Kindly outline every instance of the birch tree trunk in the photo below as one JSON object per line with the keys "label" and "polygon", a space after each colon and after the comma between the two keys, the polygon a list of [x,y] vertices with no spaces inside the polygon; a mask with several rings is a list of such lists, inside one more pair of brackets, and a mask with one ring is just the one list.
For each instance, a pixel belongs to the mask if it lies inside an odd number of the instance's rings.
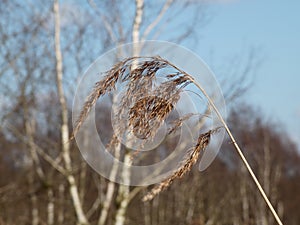
{"label": "birch tree trunk", "polygon": [[29,190],[30,194],[31,206],[31,221],[32,225],[38,225],[39,223],[39,212],[37,202],[37,197],[34,188],[34,166],[33,161],[34,160],[30,159],[30,166],[28,176]]}
{"label": "birch tree trunk", "polygon": [[62,69],[63,67],[62,56],[60,44],[60,23],[59,4],[58,0],[55,0],[53,6],[55,21],[55,48],[56,70],[56,83],[58,92],[61,114],[61,140],[62,154],[65,165],[65,170],[66,168],[67,173],[66,177],[69,184],[69,189],[73,204],[76,214],[79,225],[84,225],[89,224],[83,210],[79,195],[78,188],[76,184],[75,178],[72,174],[72,169],[70,153],[69,137],[68,116],[68,111],[65,97],[62,83],[63,73]]}
{"label": "birch tree trunk", "polygon": [[[101,212],[101,214],[98,221],[98,225],[105,225],[110,207],[112,202],[112,200],[114,193],[116,184],[112,181],[109,181],[106,193],[105,198]],[[118,165],[119,164],[115,163],[112,168],[110,175],[110,180],[113,180],[117,174],[118,169]],[[118,159],[120,158],[121,145],[122,144],[118,143],[115,148],[115,158]]]}
{"label": "birch tree trunk", "polygon": [[47,223],[49,225],[53,225],[54,223],[54,196],[53,191],[50,187],[48,190],[48,197],[47,214],[48,214]]}
{"label": "birch tree trunk", "polygon": [[59,208],[58,212],[58,216],[57,221],[58,219],[58,224],[64,224],[64,204],[63,200],[64,202],[65,191],[65,187],[63,183],[59,184],[59,191],[58,189],[59,194],[58,194],[61,207]]}
{"label": "birch tree trunk", "polygon": [[[125,216],[128,205],[130,201],[129,196],[129,186],[125,185],[120,185],[117,198],[117,202],[119,203],[119,208],[117,209],[116,216],[116,220],[115,225],[123,225],[125,222]],[[122,176],[123,180],[125,183],[129,183],[130,181],[130,171],[126,169],[123,169]],[[127,152],[124,157],[124,164],[126,165],[130,165],[132,162],[130,155]]]}
{"label": "birch tree trunk", "polygon": [[[29,190],[31,194],[31,200],[32,208],[31,212],[32,218],[32,225],[38,225],[39,223],[39,214],[37,197],[34,188],[34,170],[35,170],[40,179],[44,182],[45,178],[42,168],[41,168],[39,160],[34,143],[34,125],[33,121],[29,117],[28,106],[24,100],[23,105],[24,112],[25,128],[25,133],[28,140],[28,146],[30,154],[30,170],[28,174],[29,186]],[[25,97],[24,93],[23,92],[22,95],[24,99]]]}
{"label": "birch tree trunk", "polygon": [[[135,16],[134,20],[132,33],[133,49],[133,56],[138,56],[139,52],[140,52],[139,45],[135,43],[140,42],[140,27],[142,20],[143,14],[144,0],[137,0],[135,1],[136,7]],[[119,206],[116,213],[116,217],[115,225],[123,225],[125,222],[125,216],[128,205],[130,201],[129,194],[129,185],[120,185],[118,192],[117,201],[119,202]],[[130,182],[130,170],[125,168],[124,166],[122,174],[123,182],[129,184]],[[124,160],[124,164],[127,165],[131,165],[132,161],[131,157],[129,153],[125,153]]]}

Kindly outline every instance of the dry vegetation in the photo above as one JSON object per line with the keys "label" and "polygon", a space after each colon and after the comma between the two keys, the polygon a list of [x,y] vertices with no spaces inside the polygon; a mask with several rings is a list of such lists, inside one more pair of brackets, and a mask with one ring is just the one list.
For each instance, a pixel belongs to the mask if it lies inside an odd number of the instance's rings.
{"label": "dry vegetation", "polygon": [[[213,101],[207,94],[204,88],[195,83],[194,78],[170,62],[158,56],[155,57],[134,57],[128,58],[115,64],[112,69],[106,72],[104,79],[96,83],[94,89],[86,101],[75,126],[74,137],[87,117],[88,113],[95,104],[97,99],[102,95],[114,89],[117,81],[126,82],[125,93],[122,98],[118,113],[121,119],[117,121],[118,125],[117,130],[121,134],[127,130],[133,133],[142,139],[153,138],[161,125],[177,103],[180,97],[180,92],[191,83],[195,84],[201,91],[207,99],[210,106],[215,111],[227,132],[234,146],[250,174],[267,205],[271,211],[277,223],[283,224],[262,187],[227,125],[215,105]],[[205,149],[209,143],[211,134],[217,130],[211,130],[206,133],[200,135],[196,144],[192,151],[189,152],[183,164],[169,177],[151,190],[147,195],[143,197],[143,201],[151,200],[158,194],[172,183],[175,178],[180,178],[186,173],[191,170],[191,168],[198,160],[200,151]],[[175,73],[165,74],[166,80],[156,87],[153,85],[153,81],[156,77],[159,71],[168,66],[175,70]],[[122,114],[129,105],[129,121],[123,119]],[[113,140],[118,141],[114,135]]]}
{"label": "dry vegetation", "polygon": [[[126,187],[109,181],[95,172],[84,160],[74,141],[64,142],[72,131],[70,120],[73,90],[83,70],[100,55],[121,43],[160,38],[179,43],[184,40],[198,39],[197,34],[206,22],[206,12],[198,0],[183,4],[181,0],[150,1],[136,0],[73,1],[71,5],[67,1],[2,0],[0,6],[0,106],[0,225],[30,224],[35,225],[63,225],[67,224],[90,225],[160,225],[248,224],[275,224],[274,220],[241,161],[235,153],[231,140],[226,140],[219,155],[205,173],[200,173],[194,164],[209,140],[209,134],[204,132],[178,165],[169,178],[153,189],[142,187]],[[271,201],[285,224],[300,225],[299,205],[300,201],[300,158],[297,149],[283,129],[266,121],[261,113],[246,106],[238,106],[233,100],[228,123],[236,138],[243,147],[243,151]],[[116,136],[108,136],[113,133],[110,121],[110,109],[106,104],[100,109],[95,101],[113,90],[117,81],[126,84],[128,95],[135,94],[135,99],[122,98],[115,114],[122,114],[123,106],[130,101],[131,110],[127,112],[130,118],[126,123],[119,117],[120,133],[129,128],[138,138],[149,138],[165,118],[171,114],[177,101],[178,93],[186,85],[191,85],[190,80],[175,68],[165,85],[154,89],[150,87],[158,68],[171,67],[156,57],[142,60],[138,67],[130,68],[133,58],[115,65],[96,86],[85,107],[74,132],[78,132],[91,107],[95,105],[97,112],[96,124],[106,131],[104,135],[107,140],[107,149],[117,155],[119,146]],[[238,60],[232,63],[225,61],[224,80],[231,80],[227,84],[229,91],[224,93],[231,100],[243,95],[245,74],[252,75],[253,64],[242,65]],[[174,119],[167,133],[174,136],[185,120],[198,115],[189,114]],[[164,142],[160,151],[163,156],[170,154],[175,144]],[[144,196],[150,196],[165,188],[166,189],[150,201],[141,201]],[[138,96],[145,94],[147,90],[156,94],[140,100]],[[139,155],[130,158],[137,161]],[[121,161],[125,155],[119,155]],[[147,87],[141,91],[140,86]],[[150,107],[149,112],[144,106]],[[235,65],[241,65],[238,70]],[[182,179],[173,179],[182,176]]]}
{"label": "dry vegetation", "polygon": [[[173,109],[180,98],[181,91],[192,82],[191,77],[166,60],[156,55],[156,57],[134,57],[128,58],[115,64],[109,71],[105,72],[103,79],[97,82],[93,90],[87,99],[76,123],[72,137],[74,138],[85,120],[92,107],[95,106],[97,100],[103,95],[112,91],[115,87],[118,81],[126,83],[124,94],[118,107],[117,117],[117,136],[122,136],[126,129],[131,132],[140,139],[153,139],[161,125]],[[206,148],[210,140],[210,136],[218,129],[214,129],[200,135],[194,147],[186,154],[185,158],[173,174],[150,191],[143,199],[143,201],[151,200],[156,195],[170,185],[175,178],[180,178],[189,171],[197,161],[201,152]],[[167,67],[171,67],[177,71],[165,74],[167,80],[155,86],[154,82],[157,78],[160,71]],[[174,126],[170,128],[168,135],[181,127],[183,121],[188,119],[193,115],[187,114],[173,122]],[[118,140],[114,134],[109,143],[108,147],[114,146],[118,144]],[[129,105],[129,119],[127,123],[122,114]],[[133,65],[136,67],[132,70]]]}

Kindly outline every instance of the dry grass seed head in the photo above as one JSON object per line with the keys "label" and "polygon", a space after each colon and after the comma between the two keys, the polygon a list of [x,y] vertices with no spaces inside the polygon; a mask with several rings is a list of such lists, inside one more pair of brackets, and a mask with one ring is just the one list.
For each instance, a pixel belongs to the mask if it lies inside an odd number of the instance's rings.
{"label": "dry grass seed head", "polygon": [[142,139],[146,139],[154,136],[157,130],[160,126],[164,119],[172,110],[174,106],[171,102],[165,99],[155,96],[148,96],[141,99],[136,102],[133,107],[130,108],[129,115],[129,123],[133,130],[133,133],[138,137]]}
{"label": "dry grass seed head", "polygon": [[96,83],[93,90],[85,102],[82,110],[76,122],[75,126],[71,139],[73,139],[83,123],[87,117],[88,114],[92,108],[96,103],[96,102],[100,97],[106,93],[111,91],[115,86],[116,83],[118,79],[118,73],[113,73],[106,75],[104,79]]}
{"label": "dry grass seed head", "polygon": [[[95,105],[98,98],[115,88],[116,83],[120,78],[122,82],[129,81],[126,93],[123,97],[119,110],[119,114],[122,113],[124,106],[128,106],[129,101],[134,102],[147,93],[151,90],[152,85],[152,81],[155,77],[156,73],[161,69],[165,68],[169,65],[167,61],[163,60],[159,57],[148,57],[148,60],[142,62],[138,62],[135,69],[131,69],[132,65],[138,60],[144,57],[131,57],[117,63],[108,71],[106,72],[106,76],[100,81],[96,83],[94,88],[90,95],[89,95],[77,120],[71,139],[73,139],[76,134],[85,120],[92,107]],[[171,97],[172,93],[176,90],[176,85],[178,85],[186,82],[188,80],[184,76],[176,77],[179,73],[175,73],[173,77],[170,73],[168,76],[168,78],[177,78],[162,86],[160,92],[154,94],[160,94],[159,96]],[[172,109],[171,104],[167,104],[168,109]],[[161,114],[160,119],[164,118],[166,114]],[[176,95],[171,101],[176,102]]]}
{"label": "dry grass seed head", "polygon": [[130,64],[128,64],[133,58],[131,57],[117,63],[109,70],[103,74],[106,74],[103,79],[97,82],[96,83],[92,91],[85,102],[82,110],[75,124],[74,130],[72,135],[70,139],[73,139],[83,123],[87,117],[87,116],[91,109],[96,103],[97,99],[101,98],[100,97],[114,89],[117,82],[117,81],[123,77]]}
{"label": "dry grass seed head", "polygon": [[177,86],[180,82],[176,79],[162,83],[160,86],[153,90],[152,82],[157,72],[161,69],[165,68],[168,64],[157,59],[150,61],[145,61],[137,64],[135,69],[127,71],[127,74],[124,76],[123,81],[130,81],[126,86],[126,91],[122,98],[118,113],[118,115],[122,115],[124,109],[130,106],[129,115],[129,122],[126,126],[127,120],[118,121],[121,127],[120,131],[123,132],[126,128],[131,129],[136,136],[142,139],[146,139],[149,137],[153,137],[167,115],[171,112],[179,98],[179,92]]}
{"label": "dry grass seed head", "polygon": [[156,186],[144,196],[142,200],[144,201],[148,201],[152,200],[155,196],[161,192],[171,185],[174,180],[178,178],[182,178],[186,173],[190,171],[193,166],[197,161],[199,158],[201,150],[203,151],[208,145],[210,140],[211,134],[216,131],[211,130],[201,135],[198,138],[197,143],[192,150],[188,152],[184,160],[182,161],[180,166],[173,173],[173,174]]}

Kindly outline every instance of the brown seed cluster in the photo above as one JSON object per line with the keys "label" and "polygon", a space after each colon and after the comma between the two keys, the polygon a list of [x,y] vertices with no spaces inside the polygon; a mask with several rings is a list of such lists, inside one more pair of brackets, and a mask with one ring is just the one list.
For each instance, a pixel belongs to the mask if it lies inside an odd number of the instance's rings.
{"label": "brown seed cluster", "polygon": [[[112,151],[115,145],[119,143],[118,136],[123,135],[125,131],[132,133],[141,140],[145,140],[153,138],[164,121],[170,114],[179,100],[182,90],[193,81],[192,77],[168,61],[158,56],[153,57],[131,57],[115,64],[109,71],[105,72],[104,78],[95,84],[94,88],[86,101],[75,125],[73,134],[71,138],[72,140],[87,117],[91,109],[99,98],[115,89],[118,82],[123,88],[121,98],[116,110],[116,132],[106,147]],[[200,155],[201,150],[205,149],[209,143],[211,135],[214,131],[209,131],[200,135],[196,144],[186,155],[184,159],[172,175],[151,190],[148,194],[144,196],[143,201],[147,201],[153,199],[156,195],[169,186],[176,178],[180,178],[185,174],[190,171],[192,167],[197,161]],[[175,132],[178,128],[182,126],[183,121],[187,120],[195,114],[187,114],[182,117],[172,122],[173,126],[169,128],[168,134]],[[157,77],[162,75],[165,71],[163,83],[157,82]],[[144,146],[142,141],[141,146]]]}
{"label": "brown seed cluster", "polygon": [[[170,66],[169,62],[157,56],[155,57],[134,57],[128,58],[115,64],[109,71],[105,72],[104,78],[95,84],[94,88],[90,95],[88,96],[86,101],[75,125],[71,139],[73,139],[87,117],[91,109],[100,97],[112,91],[115,87],[117,82],[126,83],[126,89],[118,109],[118,115],[123,115],[125,107],[131,106],[131,128],[134,128],[136,134],[140,134],[145,137],[149,136],[138,132],[136,119],[141,118],[141,114],[137,114],[133,113],[137,108],[143,102],[149,106],[149,110],[152,110],[152,115],[157,114],[157,120],[163,120],[173,108],[179,98],[180,90],[182,89],[191,82],[190,78],[179,72],[169,74],[165,75],[168,80],[157,87],[153,87],[153,80],[156,78],[158,71]],[[122,132],[130,127],[126,125],[120,127],[120,132]],[[147,99],[139,100],[145,96],[152,96],[157,96],[157,98],[150,99],[151,97]],[[156,109],[166,106],[165,110],[160,110],[155,113]],[[124,123],[123,118],[120,117],[120,124]],[[140,123],[140,125],[147,125],[144,123]],[[163,103],[158,103],[163,99]]]}
{"label": "brown seed cluster", "polygon": [[196,146],[187,154],[185,159],[184,159],[179,167],[173,172],[171,176],[170,176],[165,180],[156,186],[143,197],[142,201],[147,201],[151,200],[158,194],[165,189],[170,186],[175,179],[183,177],[186,173],[190,171],[193,166],[197,161],[200,155],[201,150],[203,151],[207,146],[209,143],[211,135],[213,131],[209,131],[205,133],[200,135],[197,142]]}

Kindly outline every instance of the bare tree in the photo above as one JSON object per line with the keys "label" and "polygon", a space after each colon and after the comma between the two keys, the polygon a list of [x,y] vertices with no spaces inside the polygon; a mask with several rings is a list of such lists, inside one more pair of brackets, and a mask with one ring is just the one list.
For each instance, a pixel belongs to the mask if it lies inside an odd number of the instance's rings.
{"label": "bare tree", "polygon": [[[174,185],[150,202],[140,202],[144,194],[143,187],[132,187],[118,185],[99,176],[84,162],[75,144],[68,142],[71,127],[69,122],[71,100],[78,77],[83,71],[97,56],[118,44],[135,41],[160,38],[180,42],[194,32],[188,25],[180,28],[180,23],[187,24],[191,16],[184,18],[184,13],[203,15],[201,3],[197,12],[195,4],[176,0],[156,1],[136,1],[134,6],[131,1],[89,1],[93,8],[57,1],[48,3],[30,0],[26,1],[10,1],[4,0],[0,5],[1,20],[0,25],[0,95],[1,113],[0,140],[1,144],[0,159],[0,198],[0,223],[7,224],[102,224],[234,224],[242,223],[251,224],[264,218],[269,224],[273,221],[267,211],[260,214],[256,213],[257,205],[261,201],[259,196],[249,195],[254,187],[242,171],[232,167],[237,161],[224,162],[222,156],[203,174],[193,170],[190,175],[180,181],[174,181]],[[271,201],[281,213],[281,217],[290,224],[298,224],[297,196],[291,194],[291,188],[297,190],[299,186],[299,157],[286,149],[295,149],[288,142],[288,137],[275,135],[269,127],[258,139],[247,127],[251,126],[246,124],[238,133],[248,134],[241,137],[242,144],[251,138],[258,146],[246,146],[255,169],[258,173],[264,188],[269,189],[267,195],[271,197]],[[112,147],[112,151],[115,157],[130,164],[131,159],[125,155],[119,144]],[[228,98],[238,95],[245,89],[235,89],[229,84],[227,89],[238,91],[228,93]],[[97,122],[108,129],[102,107],[101,116]],[[251,68],[239,69],[238,74],[251,72]],[[111,178],[115,178],[117,168],[112,167]],[[131,175],[124,171],[123,178],[129,180]],[[233,129],[242,122],[234,122]],[[191,21],[190,26],[197,25]],[[171,30],[178,31],[171,34]]]}
{"label": "bare tree", "polygon": [[76,183],[75,178],[72,173],[72,165],[70,153],[69,133],[68,118],[68,110],[66,101],[62,82],[63,76],[63,66],[62,55],[60,45],[60,19],[59,4],[58,0],[54,1],[53,9],[55,17],[55,48],[56,70],[56,82],[61,112],[61,128],[60,126],[61,138],[62,152],[66,170],[67,174],[67,179],[70,187],[69,189],[72,199],[78,220],[79,225],[84,225],[88,224],[86,216],[83,210],[82,204],[80,200],[78,188]]}

